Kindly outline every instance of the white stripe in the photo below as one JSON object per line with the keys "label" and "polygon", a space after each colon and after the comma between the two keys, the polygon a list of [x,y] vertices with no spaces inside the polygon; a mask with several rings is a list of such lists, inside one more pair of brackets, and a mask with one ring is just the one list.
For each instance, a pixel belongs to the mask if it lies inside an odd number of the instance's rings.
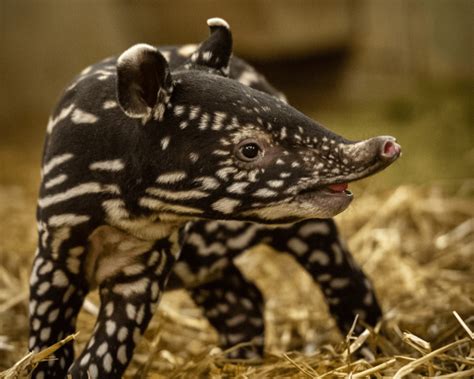
{"label": "white stripe", "polygon": [[98,121],[98,117],[92,114],[76,108],[72,114],[71,119],[72,122],[76,124],[85,124],[83,123],[89,124],[94,123]]}
{"label": "white stripe", "polygon": [[75,187],[69,189],[65,192],[49,196],[39,199],[38,203],[39,207],[44,208],[54,204],[68,200],[72,198],[87,194],[98,193],[104,192],[105,193],[109,193],[120,194],[120,191],[118,187],[114,185],[104,185],[97,183],[91,182],[93,183],[85,183]]}
{"label": "white stripe", "polygon": [[163,211],[173,211],[179,213],[183,213],[198,214],[203,212],[198,209],[185,206],[179,205],[168,204],[163,202],[162,201],[147,197],[144,197],[139,200],[139,205],[146,208],[154,210]]}
{"label": "white stripe", "polygon": [[68,117],[74,108],[74,104],[70,104],[67,108],[63,108],[60,112],[58,116],[54,118],[50,118],[47,127],[47,133],[51,133],[54,127],[61,121],[67,117]]}
{"label": "white stripe", "polygon": [[90,163],[89,169],[92,170],[113,171],[119,171],[123,169],[124,167],[124,163],[119,159],[114,159],[116,160],[112,160],[98,161],[91,164]]}
{"label": "white stripe", "polygon": [[67,179],[67,175],[63,174],[61,174],[49,180],[45,183],[45,188],[50,188],[57,185],[62,183]]}
{"label": "white stripe", "polygon": [[46,176],[52,169],[61,164],[67,161],[73,157],[74,155],[70,153],[67,153],[54,157],[47,162],[43,167],[43,176]]}
{"label": "white stripe", "polygon": [[48,223],[51,226],[56,226],[54,227],[63,226],[73,226],[86,222],[90,219],[90,216],[83,215],[69,214],[63,214],[59,215],[53,216],[49,218]]}
{"label": "white stripe", "polygon": [[209,194],[205,192],[197,190],[177,191],[169,191],[157,188],[149,188],[145,191],[148,193],[160,197],[172,200],[181,200],[190,199],[203,198],[209,196]]}
{"label": "white stripe", "polygon": [[171,184],[172,183],[176,183],[186,178],[187,176],[185,172],[183,171],[174,171],[176,172],[171,172],[165,173],[161,175],[157,178],[156,182],[161,183]]}

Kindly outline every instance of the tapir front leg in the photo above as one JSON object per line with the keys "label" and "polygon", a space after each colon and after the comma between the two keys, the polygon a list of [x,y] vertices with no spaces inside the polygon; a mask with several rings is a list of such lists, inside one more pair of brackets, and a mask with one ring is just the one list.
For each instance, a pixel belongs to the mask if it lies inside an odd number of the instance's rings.
{"label": "tapir front leg", "polygon": [[[347,333],[350,329],[356,316],[366,324],[373,326],[381,319],[382,313],[372,286],[369,280],[355,262],[339,236],[337,228],[333,220],[318,220],[314,219],[295,224],[288,228],[282,228],[273,234],[272,246],[279,251],[289,252],[309,273],[320,286],[327,302],[331,313],[342,333]],[[361,331],[362,327],[360,323],[355,331]]]}
{"label": "tapir front leg", "polygon": [[[98,378],[105,379],[120,378],[127,367],[129,363],[138,340],[144,333],[155,310],[166,284],[167,279],[175,260],[169,239],[157,240],[146,252],[140,251],[144,243],[135,244],[129,240],[122,240],[122,250],[131,249],[128,254],[120,255],[121,245],[117,246],[118,250],[110,261],[98,262],[96,274],[99,280],[100,304],[99,315],[92,336],[83,352],[75,362],[70,371],[73,378]],[[129,259],[133,255],[133,259],[129,261],[117,271],[113,271],[114,261],[124,263],[122,258]],[[101,275],[105,275],[109,272],[104,280],[100,281]],[[110,270],[115,272],[110,276]]]}
{"label": "tapir front leg", "polygon": [[[30,282],[30,333],[29,346],[30,350],[37,352],[50,346],[67,336],[75,332],[75,325],[78,312],[89,289],[88,284],[84,277],[84,263],[83,258],[87,253],[87,237],[91,226],[87,223],[76,224],[83,219],[78,215],[73,216],[63,217],[61,228],[41,222],[39,222],[39,243],[33,266]],[[69,343],[57,350],[48,362],[40,362],[31,376],[36,379],[53,378],[65,378],[68,369],[74,358],[73,345]]]}

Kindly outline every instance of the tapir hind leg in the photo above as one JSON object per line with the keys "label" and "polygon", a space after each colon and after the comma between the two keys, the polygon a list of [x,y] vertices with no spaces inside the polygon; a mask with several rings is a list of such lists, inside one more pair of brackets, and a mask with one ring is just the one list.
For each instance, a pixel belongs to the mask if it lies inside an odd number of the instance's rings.
{"label": "tapir hind leg", "polygon": [[264,324],[263,311],[264,303],[262,295],[259,289],[245,278],[235,265],[231,262],[222,272],[218,278],[190,289],[191,295],[196,304],[203,308],[204,314],[219,334],[219,346],[224,350],[243,342],[248,342],[251,344],[229,352],[228,357],[233,358],[255,358],[262,357],[264,346]]}

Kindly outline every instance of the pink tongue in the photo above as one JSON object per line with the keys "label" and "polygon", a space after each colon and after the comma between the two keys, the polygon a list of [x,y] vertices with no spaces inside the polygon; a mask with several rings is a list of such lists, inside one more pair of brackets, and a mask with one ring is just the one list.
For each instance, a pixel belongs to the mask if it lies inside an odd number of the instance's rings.
{"label": "pink tongue", "polygon": [[329,189],[335,192],[341,192],[345,191],[348,187],[348,185],[347,183],[344,183],[340,184],[333,184],[328,186]]}

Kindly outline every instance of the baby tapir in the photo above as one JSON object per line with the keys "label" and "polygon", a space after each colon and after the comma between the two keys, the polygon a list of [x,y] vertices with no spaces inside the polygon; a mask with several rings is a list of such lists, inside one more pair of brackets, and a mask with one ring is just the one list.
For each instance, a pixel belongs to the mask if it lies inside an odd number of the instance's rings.
{"label": "baby tapir", "polygon": [[[74,332],[77,314],[88,291],[98,286],[101,303],[97,323],[84,351],[74,360],[72,347],[68,344],[55,353],[56,359],[39,365],[33,376],[37,378],[64,378],[69,371],[73,378],[116,378],[121,376],[130,360],[137,341],[146,329],[181,251],[183,256],[176,266],[170,284],[185,284],[221,335],[223,347],[257,336],[262,340],[261,296],[256,287],[246,281],[231,262],[236,253],[262,240],[283,251],[289,250],[323,286],[331,308],[341,317],[339,306],[361,314],[368,309],[377,317],[379,310],[369,284],[341,244],[333,222],[313,220],[332,217],[347,208],[352,199],[346,183],[368,176],[388,166],[400,156],[400,148],[392,137],[378,137],[358,142],[351,142],[331,132],[291,107],[257,74],[236,58],[231,59],[232,39],[228,24],[220,19],[209,19],[211,34],[194,52],[188,47],[162,50],[143,44],[133,46],[116,59],[108,59],[85,70],[66,90],[48,124],[37,213],[39,240],[31,277],[30,326],[30,350],[37,351]],[[262,224],[279,225],[291,224],[271,233]],[[341,294],[350,281],[354,281],[354,293]],[[203,275],[218,272],[214,280],[201,281]],[[215,221],[187,223],[202,220],[231,220],[225,224]],[[256,354],[261,353],[262,342],[257,342]],[[346,328],[344,319],[339,326]]]}

